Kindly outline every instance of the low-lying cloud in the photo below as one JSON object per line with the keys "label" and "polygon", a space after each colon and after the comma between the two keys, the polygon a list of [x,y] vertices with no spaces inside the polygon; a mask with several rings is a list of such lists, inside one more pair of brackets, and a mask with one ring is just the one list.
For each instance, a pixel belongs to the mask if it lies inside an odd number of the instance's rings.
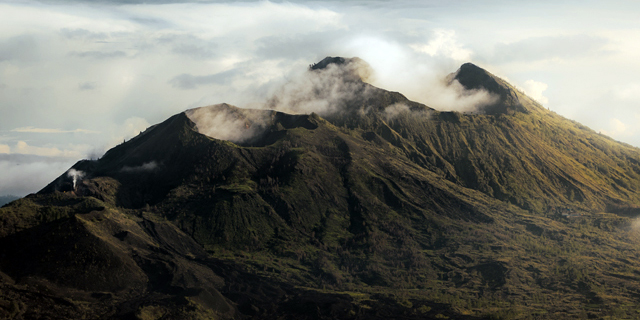
{"label": "low-lying cloud", "polygon": [[206,135],[217,139],[226,140],[236,143],[242,143],[251,139],[264,131],[270,118],[269,116],[270,112],[265,110],[243,109],[238,108],[224,104],[210,107],[204,107],[187,110],[185,113],[196,125],[199,132]]}
{"label": "low-lying cloud", "polygon": [[298,75],[290,81],[274,91],[265,106],[266,108],[294,114],[305,114],[316,113],[322,116],[327,116],[343,110],[348,102],[358,98],[366,97],[369,87],[363,86],[357,79],[366,81],[372,76],[373,70],[365,61],[356,58],[339,65],[334,63],[328,64],[324,69],[310,70]]}
{"label": "low-lying cloud", "polygon": [[[254,104],[258,109],[244,109],[223,104],[207,107],[191,109],[185,113],[195,123],[199,132],[214,138],[240,143],[246,142],[263,132],[272,122],[272,114],[267,110],[274,110],[291,114],[306,114],[315,113],[325,117],[346,112],[353,114],[367,115],[372,108],[363,103],[378,89],[363,83],[375,78],[375,72],[368,63],[358,58],[336,58],[326,58],[317,64],[310,65],[309,69],[292,77],[289,81],[270,91],[269,97],[265,103]],[[429,97],[431,102],[439,106],[445,106],[444,110],[449,110],[479,112],[483,106],[495,103],[498,97],[483,90],[467,90],[456,80],[451,81],[446,78],[435,82],[426,90],[432,93]],[[383,115],[388,121],[403,113],[414,112],[405,104],[398,103],[387,106],[383,111]],[[427,119],[429,113],[413,114]],[[356,111],[349,108],[361,108]],[[331,59],[335,60],[330,63],[326,63]]]}
{"label": "low-lying cloud", "polygon": [[0,154],[0,172],[2,172],[2,177],[0,180],[0,195],[15,195],[21,197],[38,191],[62,174],[78,160],[58,157],[45,157],[32,155],[10,154]]}
{"label": "low-lying cloud", "polygon": [[126,173],[133,173],[150,172],[155,171],[158,167],[158,163],[155,161],[150,161],[152,162],[147,162],[140,165],[131,167],[132,166],[126,166],[122,167],[120,171]]}

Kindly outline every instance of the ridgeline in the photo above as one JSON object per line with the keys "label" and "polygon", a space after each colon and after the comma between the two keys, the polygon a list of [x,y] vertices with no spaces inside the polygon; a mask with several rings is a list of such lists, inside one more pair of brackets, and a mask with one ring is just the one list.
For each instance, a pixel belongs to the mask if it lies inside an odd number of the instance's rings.
{"label": "ridgeline", "polygon": [[364,82],[363,60],[330,57],[309,68],[310,75],[346,82],[352,93],[335,102],[333,113],[297,115],[268,110],[247,110],[224,104],[204,107],[200,110],[241,124],[235,130],[251,130],[251,137],[232,142],[205,135],[192,110],[174,116],[114,148],[97,160],[82,160],[72,167],[85,175],[75,184],[66,172],[39,192],[0,207],[0,318],[203,319],[414,319],[437,318],[464,319],[556,319],[597,317],[638,318],[636,308],[640,284],[640,234],[635,222],[640,206],[640,150],[615,141],[549,111],[500,78],[468,62],[448,78],[468,90],[484,90],[495,99],[472,113],[442,112]]}

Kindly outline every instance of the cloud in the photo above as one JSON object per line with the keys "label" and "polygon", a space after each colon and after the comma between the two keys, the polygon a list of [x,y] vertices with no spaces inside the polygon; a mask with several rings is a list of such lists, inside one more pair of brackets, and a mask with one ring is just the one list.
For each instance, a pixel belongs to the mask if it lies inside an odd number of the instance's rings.
{"label": "cloud", "polygon": [[83,82],[78,85],[78,89],[81,91],[93,90],[97,88],[97,83],[95,82]]}
{"label": "cloud", "polygon": [[548,97],[543,96],[543,93],[549,86],[545,83],[532,80],[525,81],[523,89],[526,94],[530,97],[542,104],[545,105],[549,103]]}
{"label": "cloud", "polygon": [[612,92],[615,99],[626,102],[640,102],[640,83],[634,82],[635,83],[630,83],[618,86],[613,88]]}
{"label": "cloud", "polygon": [[273,35],[261,38],[255,41],[257,46],[255,50],[256,55],[264,59],[289,59],[293,60],[304,59],[316,59],[323,58],[322,54],[335,54],[345,42],[348,37],[343,30],[326,30],[321,32],[314,32],[302,34],[290,35]]}
{"label": "cloud", "polygon": [[410,47],[415,51],[427,54],[432,57],[439,56],[443,56],[458,61],[465,62],[470,60],[473,53],[472,51],[463,47],[464,46],[457,41],[455,30],[435,29],[433,38],[426,44],[411,44]]}
{"label": "cloud", "polygon": [[67,28],[60,29],[60,33],[64,38],[76,40],[91,41],[101,42],[108,39],[110,37],[106,33],[102,32],[94,32],[86,29],[78,28],[73,29]]}
{"label": "cloud", "polygon": [[0,144],[0,154],[8,154],[10,153],[10,149],[9,145],[4,144]]}
{"label": "cloud", "polygon": [[0,61],[9,61],[13,60],[22,61],[33,61],[40,57],[40,48],[34,36],[29,34],[14,36],[4,41],[0,41]]}
{"label": "cloud", "polygon": [[301,73],[291,79],[280,87],[273,91],[266,105],[267,108],[294,114],[309,114],[313,112],[325,117],[343,111],[346,106],[356,98],[366,98],[369,93],[370,87],[364,86],[358,81],[353,81],[358,78],[367,81],[373,72],[369,64],[360,59],[354,58],[340,65],[334,64],[328,64],[325,68]]}
{"label": "cloud", "polygon": [[185,89],[194,89],[200,86],[212,84],[227,84],[231,82],[237,75],[241,74],[241,70],[235,69],[230,70],[210,75],[200,76],[196,76],[189,74],[182,74],[172,78],[169,82],[174,88]]}
{"label": "cloud", "polygon": [[70,55],[81,58],[97,59],[98,60],[107,59],[111,59],[127,57],[127,53],[117,50],[119,51],[91,51],[75,52],[71,52]]}
{"label": "cloud", "polygon": [[88,146],[77,146],[71,149],[60,149],[56,147],[46,147],[32,146],[23,141],[18,141],[14,147],[9,151],[13,154],[36,155],[46,157],[63,157],[68,158],[79,159],[84,156],[84,150]]}
{"label": "cloud", "polygon": [[495,103],[499,97],[490,93],[485,90],[467,90],[456,80],[450,83],[442,82],[434,82],[424,91],[429,95],[428,104],[435,109],[442,111],[473,112],[479,112],[481,107]]}
{"label": "cloud", "polygon": [[143,163],[142,165],[133,167],[127,166],[122,167],[120,171],[126,173],[133,173],[150,172],[155,170],[159,167],[156,161],[150,161],[152,162]]}
{"label": "cloud", "polygon": [[121,124],[114,127],[110,130],[111,134],[110,138],[106,143],[98,144],[97,143],[93,144],[92,148],[86,151],[85,155],[90,159],[98,159],[109,149],[126,141],[138,135],[152,125],[145,119],[140,117],[130,117]]}
{"label": "cloud", "polygon": [[495,45],[493,60],[506,62],[515,61],[526,61],[530,62],[534,61],[554,59],[567,59],[578,58],[593,55],[602,55],[610,53],[606,49],[606,45],[610,42],[606,38],[581,34],[577,35],[533,37],[510,43],[500,43]]}
{"label": "cloud", "polygon": [[42,128],[38,128],[30,126],[28,127],[22,127],[11,130],[12,132],[31,133],[45,133],[49,134],[66,133],[77,133],[94,134],[98,134],[101,132],[90,130],[84,129],[64,130],[58,129]]}
{"label": "cloud", "polygon": [[216,42],[197,37],[191,34],[184,34],[172,34],[164,35],[158,38],[158,43],[164,45],[169,45],[172,53],[194,59],[210,59],[219,56],[219,46]]}
{"label": "cloud", "polygon": [[[627,126],[624,122],[616,118],[610,118],[609,123],[608,130],[600,130],[601,133],[616,139],[627,137],[634,135],[637,131],[635,126],[631,127]],[[640,119],[637,115],[635,120],[640,120]]]}
{"label": "cloud", "polygon": [[76,159],[61,158],[53,157],[43,157],[32,155],[0,154],[0,172],[2,172],[2,177],[0,180],[0,195],[11,194],[18,196],[24,196],[30,193],[36,192],[44,187],[63,173],[76,162]]}
{"label": "cloud", "polygon": [[220,104],[220,105],[198,108],[187,110],[185,114],[195,123],[200,133],[217,139],[226,140],[236,143],[243,143],[251,139],[265,130],[270,118],[270,111],[237,108],[226,104]]}

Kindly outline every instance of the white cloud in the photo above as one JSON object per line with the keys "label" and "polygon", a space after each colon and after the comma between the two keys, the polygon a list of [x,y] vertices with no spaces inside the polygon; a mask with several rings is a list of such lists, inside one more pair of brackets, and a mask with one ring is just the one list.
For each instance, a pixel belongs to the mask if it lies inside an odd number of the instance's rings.
{"label": "white cloud", "polygon": [[109,140],[101,144],[97,143],[93,144],[91,149],[87,150],[85,154],[89,159],[98,159],[109,149],[123,142],[136,136],[151,126],[148,121],[143,118],[137,117],[132,117],[125,120],[122,124],[111,126],[108,131],[112,134]]}
{"label": "white cloud", "polygon": [[619,139],[631,136],[635,134],[636,130],[635,126],[631,127],[627,125],[619,119],[615,118],[611,118],[609,121],[609,125],[607,129],[600,130],[601,133],[616,139]]}
{"label": "white cloud", "polygon": [[29,145],[24,141],[18,141],[15,145],[15,147],[11,148],[10,153],[13,154],[34,155],[46,157],[60,157],[76,159],[80,159],[85,156],[88,146],[84,145],[75,146],[71,146],[71,148],[65,149],[60,149],[56,147],[47,147],[33,146]]}
{"label": "white cloud", "polygon": [[530,37],[517,41],[509,43],[496,43],[494,56],[497,61],[509,62],[512,61],[524,61],[529,62],[541,60],[551,60],[560,61],[585,57],[610,54],[606,47],[609,42],[608,38],[582,34],[564,35],[559,36],[555,35]]}
{"label": "white cloud", "polygon": [[158,167],[158,165],[156,161],[150,161],[152,162],[143,163],[142,165],[133,167],[127,166],[122,167],[120,171],[122,172],[131,173],[135,173],[148,172],[156,170]]}
{"label": "white cloud", "polygon": [[94,134],[98,134],[101,132],[90,130],[84,129],[64,130],[60,129],[42,128],[37,128],[30,126],[28,127],[22,127],[11,130],[12,132],[33,133],[46,133],[50,134],[61,133],[79,133]]}
{"label": "white cloud", "polygon": [[540,82],[533,80],[526,80],[524,84],[523,90],[527,95],[540,103],[544,105],[548,104],[549,102],[548,98],[543,95],[543,93],[548,87],[547,83]]}
{"label": "white cloud", "polygon": [[0,144],[0,154],[8,154],[10,153],[10,149],[9,145],[4,144]]}
{"label": "white cloud", "polygon": [[616,99],[629,102],[640,102],[640,83],[630,83],[626,84],[613,88],[613,94]]}
{"label": "white cloud", "polygon": [[12,194],[18,196],[24,196],[30,193],[37,192],[66,171],[76,161],[75,159],[59,158],[41,157],[30,155],[10,155],[0,154],[0,172],[2,172],[2,177],[0,180],[0,195]]}
{"label": "white cloud", "polygon": [[416,51],[425,53],[432,57],[438,56],[442,56],[450,58],[456,61],[469,61],[473,53],[471,50],[464,48],[464,46],[458,42],[455,30],[435,29],[433,38],[426,44],[411,44],[410,47]]}

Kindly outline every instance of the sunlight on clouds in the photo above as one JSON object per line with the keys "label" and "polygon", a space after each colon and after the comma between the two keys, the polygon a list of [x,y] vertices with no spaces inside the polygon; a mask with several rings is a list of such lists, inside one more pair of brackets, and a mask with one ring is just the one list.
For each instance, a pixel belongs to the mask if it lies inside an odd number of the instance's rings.
{"label": "sunlight on clouds", "polygon": [[549,86],[545,83],[532,80],[525,81],[523,89],[526,94],[530,97],[542,104],[545,105],[549,103],[548,97],[543,96],[543,93]]}
{"label": "sunlight on clouds", "polygon": [[81,145],[75,145],[68,149],[60,149],[56,147],[46,147],[32,146],[28,144],[24,141],[18,141],[13,149],[12,147],[8,153],[14,154],[33,155],[47,157],[62,157],[67,158],[80,159],[84,157],[89,146]]}
{"label": "sunlight on clouds", "polygon": [[33,133],[46,133],[50,134],[63,133],[75,133],[94,134],[98,134],[101,132],[90,130],[84,129],[64,130],[60,129],[42,128],[38,128],[30,126],[26,127],[22,127],[11,130],[12,132]]}
{"label": "sunlight on clouds", "polygon": [[426,44],[411,44],[410,46],[413,50],[427,54],[432,57],[437,56],[445,56],[457,61],[469,61],[473,53],[471,50],[464,48],[462,44],[458,43],[455,31],[451,30],[438,29],[434,31],[434,37]]}
{"label": "sunlight on clouds", "polygon": [[619,86],[613,89],[613,93],[615,98],[620,100],[627,101],[640,101],[640,83],[630,83],[623,85]]}
{"label": "sunlight on clouds", "polygon": [[[636,130],[635,125],[634,127],[630,127],[620,120],[616,118],[611,118],[609,121],[609,130],[600,130],[601,133],[613,138],[618,139],[631,136],[635,134]],[[636,115],[636,121],[638,118]]]}
{"label": "sunlight on clouds", "polygon": [[0,144],[0,154],[8,154],[10,153],[10,149],[9,145],[4,144]]}

